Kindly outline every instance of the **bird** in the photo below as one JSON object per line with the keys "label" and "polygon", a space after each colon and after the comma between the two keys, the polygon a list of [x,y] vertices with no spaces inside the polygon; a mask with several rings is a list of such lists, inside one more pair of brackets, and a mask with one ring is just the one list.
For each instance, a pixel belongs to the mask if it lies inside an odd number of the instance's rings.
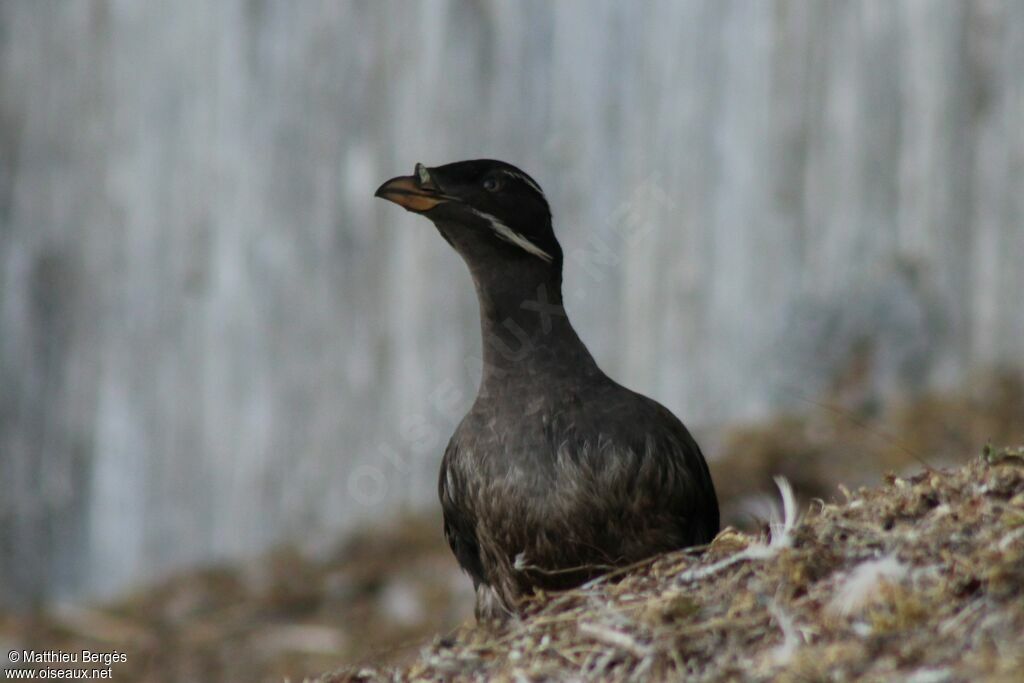
{"label": "bird", "polygon": [[479,304],[483,365],[477,397],[452,435],[443,455],[438,485],[445,537],[460,566],[473,579],[477,622],[505,621],[521,614],[534,594],[570,589],[610,571],[669,551],[708,544],[719,531],[719,510],[714,486],[700,447],[682,422],[663,405],[614,381],[602,371],[566,316],[562,291],[563,252],[553,230],[550,206],[540,184],[514,165],[493,159],[476,159],[429,167],[417,162],[413,175],[395,177],[382,184],[374,194],[428,219],[468,266]]}

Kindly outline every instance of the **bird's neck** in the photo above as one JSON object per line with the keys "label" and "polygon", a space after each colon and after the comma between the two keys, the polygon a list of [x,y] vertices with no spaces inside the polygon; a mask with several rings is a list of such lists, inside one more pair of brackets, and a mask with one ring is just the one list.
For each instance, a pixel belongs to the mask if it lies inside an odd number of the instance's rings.
{"label": "bird's neck", "polygon": [[483,359],[482,389],[521,387],[524,382],[547,382],[556,376],[601,374],[592,357],[574,330],[563,306],[560,269],[540,261],[525,265],[520,261],[481,269],[471,268],[480,306]]}

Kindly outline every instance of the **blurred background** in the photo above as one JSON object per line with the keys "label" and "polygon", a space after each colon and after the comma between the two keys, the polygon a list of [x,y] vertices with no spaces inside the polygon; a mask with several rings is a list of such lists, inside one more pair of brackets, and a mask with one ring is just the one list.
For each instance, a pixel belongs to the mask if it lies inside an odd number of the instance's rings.
{"label": "blurred background", "polygon": [[[986,439],[1017,439],[1024,423],[1024,4],[1010,0],[559,2],[467,1],[369,2],[239,0],[158,2],[9,0],[0,4],[0,607],[0,641],[35,645],[48,638],[93,639],[138,653],[205,614],[204,631],[180,636],[181,647],[208,647],[195,670],[132,655],[138,680],[242,679],[217,647],[242,632],[237,648],[318,654],[317,667],[374,652],[374,623],[388,642],[456,623],[470,611],[469,587],[442,545],[436,510],[436,473],[446,440],[474,395],[480,369],[476,302],[465,267],[428,222],[372,197],[379,182],[424,164],[492,156],[521,166],[546,189],[564,250],[567,309],[601,366],[617,380],[666,404],[694,430],[713,462],[728,520],[739,525],[774,472],[788,473],[808,496],[834,496],[837,482],[869,481],[882,470],[969,458]],[[260,618],[279,630],[249,636]]]}

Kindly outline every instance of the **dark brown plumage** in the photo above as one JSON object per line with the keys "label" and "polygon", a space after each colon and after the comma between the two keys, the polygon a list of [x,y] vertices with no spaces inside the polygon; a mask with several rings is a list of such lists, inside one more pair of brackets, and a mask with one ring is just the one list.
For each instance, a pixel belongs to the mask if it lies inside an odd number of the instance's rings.
{"label": "dark brown plumage", "polygon": [[414,176],[395,178],[382,185],[376,194],[429,218],[470,267],[480,305],[485,367],[477,399],[451,438],[443,458],[439,487],[446,537],[462,568],[470,574],[477,591],[477,617],[483,619],[515,613],[522,597],[539,588],[548,590],[572,587],[607,570],[662,552],[710,541],[717,532],[720,518],[714,488],[700,449],[682,423],[663,406],[612,381],[598,367],[564,314],[561,291],[562,253],[553,232],[548,204],[537,183],[519,169],[499,161],[475,160],[428,169],[418,164]]}

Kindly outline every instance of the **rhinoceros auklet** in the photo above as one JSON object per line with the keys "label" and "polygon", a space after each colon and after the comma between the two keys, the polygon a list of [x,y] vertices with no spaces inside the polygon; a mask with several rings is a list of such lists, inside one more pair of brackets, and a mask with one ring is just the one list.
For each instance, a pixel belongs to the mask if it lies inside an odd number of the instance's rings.
{"label": "rhinoceros auklet", "polygon": [[417,164],[414,175],[393,178],[378,188],[376,195],[429,218],[468,265],[478,295],[483,341],[484,368],[477,398],[450,440],[443,457],[439,483],[445,536],[462,568],[473,577],[477,619],[502,618],[517,612],[523,598],[537,589],[562,589],[575,586],[610,569],[663,552],[709,542],[719,530],[719,511],[713,484],[699,447],[682,423],[662,405],[617,384],[601,371],[565,316],[561,291],[563,254],[553,232],[549,205],[537,182],[507,162],[473,159],[432,168]]}

